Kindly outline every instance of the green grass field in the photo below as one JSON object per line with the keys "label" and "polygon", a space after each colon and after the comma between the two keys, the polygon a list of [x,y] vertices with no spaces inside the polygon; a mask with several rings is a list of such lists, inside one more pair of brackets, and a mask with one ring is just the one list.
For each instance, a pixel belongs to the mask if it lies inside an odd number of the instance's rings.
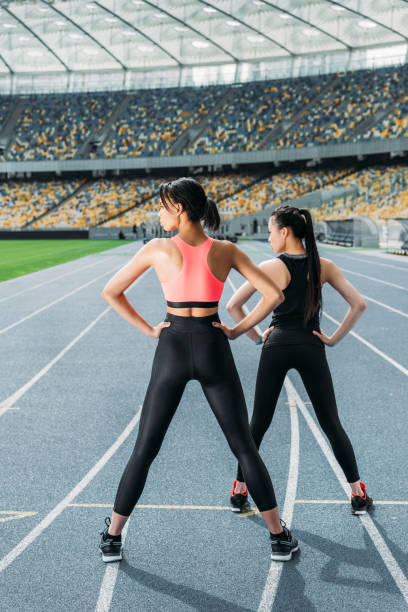
{"label": "green grass field", "polygon": [[82,257],[88,255],[114,248],[120,245],[124,245],[126,241],[114,240],[43,240],[0,240],[0,281],[10,279]]}

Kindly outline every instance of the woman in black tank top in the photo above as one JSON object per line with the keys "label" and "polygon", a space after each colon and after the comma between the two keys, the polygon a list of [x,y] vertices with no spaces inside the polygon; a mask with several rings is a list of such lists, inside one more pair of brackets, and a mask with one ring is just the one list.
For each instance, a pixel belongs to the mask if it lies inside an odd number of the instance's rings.
{"label": "woman in black tank top", "polygon": [[[255,443],[258,449],[272,420],[279,395],[287,372],[293,367],[299,372],[314,409],[320,425],[328,438],[335,456],[351,486],[351,509],[353,514],[364,514],[372,504],[372,499],[366,494],[365,485],[361,482],[352,445],[339,420],[332,380],[325,352],[325,345],[333,346],[350,331],[367,306],[358,292],[345,278],[337,266],[330,260],[319,258],[314,236],[312,219],[308,210],[284,205],[273,212],[269,222],[269,241],[273,249],[278,255],[275,259],[264,262],[259,265],[280,288],[286,299],[274,310],[269,329],[260,338],[254,329],[248,331],[249,336],[263,346],[257,376],[254,406],[250,427]],[[321,287],[324,282],[328,282],[350,303],[350,308],[343,321],[333,335],[329,337],[322,332],[319,324],[322,300]],[[239,465],[231,496],[231,508],[234,512],[247,510],[247,491],[241,467]],[[244,317],[242,306],[256,290],[247,282],[234,295],[226,307],[237,322]]]}

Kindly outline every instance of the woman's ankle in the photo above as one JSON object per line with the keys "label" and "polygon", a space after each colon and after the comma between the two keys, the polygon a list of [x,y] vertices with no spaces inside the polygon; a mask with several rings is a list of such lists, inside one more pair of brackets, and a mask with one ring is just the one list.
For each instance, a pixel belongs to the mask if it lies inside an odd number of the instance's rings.
{"label": "woman's ankle", "polygon": [[349,483],[351,488],[351,494],[353,495],[364,496],[364,492],[362,488],[360,482],[362,481],[355,481],[357,482]]}
{"label": "woman's ankle", "polygon": [[234,494],[243,494],[247,493],[247,489],[246,484],[245,482],[237,481],[236,482],[234,489]]}

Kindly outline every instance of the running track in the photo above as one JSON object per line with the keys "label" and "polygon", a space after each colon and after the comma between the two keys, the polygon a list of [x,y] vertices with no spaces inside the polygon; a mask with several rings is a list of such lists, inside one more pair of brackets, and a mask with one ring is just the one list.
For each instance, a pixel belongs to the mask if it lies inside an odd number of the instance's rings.
{"label": "running track", "polygon": [[[110,310],[99,296],[106,281],[141,245],[133,243],[0,284],[0,354],[1,364],[0,407],[2,471],[0,566],[0,608],[5,611],[125,610],[168,611],[327,610],[363,608],[370,611],[405,610],[408,606],[407,559],[408,498],[406,468],[408,261],[404,258],[363,250],[320,248],[320,254],[334,260],[366,298],[368,308],[350,335],[334,348],[327,348],[341,417],[355,447],[361,475],[378,504],[369,519],[351,517],[344,488],[344,479],[319,428],[297,372],[290,371],[271,427],[260,450],[271,474],[282,513],[300,540],[301,552],[291,563],[270,565],[267,529],[258,514],[237,518],[228,509],[228,497],[235,472],[234,459],[196,381],[190,382],[150,474],[139,506],[132,514],[126,536],[124,562],[104,566],[97,550],[104,517],[110,513],[118,481],[133,445],[156,342],[135,331]],[[164,303],[155,273],[148,272],[127,293],[132,303],[151,323],[164,318]],[[231,343],[251,413],[259,348],[243,336]],[[325,288],[322,327],[329,334],[346,313],[346,305],[332,289]],[[240,245],[257,263],[272,256],[266,243],[244,242]],[[243,279],[234,272],[225,287],[220,310],[223,320],[230,321],[224,305]]]}

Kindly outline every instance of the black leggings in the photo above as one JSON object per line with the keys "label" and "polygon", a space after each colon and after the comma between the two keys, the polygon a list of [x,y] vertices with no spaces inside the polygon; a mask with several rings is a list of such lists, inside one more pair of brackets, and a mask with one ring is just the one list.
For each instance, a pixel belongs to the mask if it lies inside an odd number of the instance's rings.
{"label": "black leggings", "polygon": [[233,453],[241,465],[248,488],[259,510],[264,512],[277,506],[271,479],[251,436],[245,399],[228,340],[221,329],[213,326],[211,322],[220,320],[217,314],[204,317],[183,317],[167,313],[166,320],[172,324],[162,330],[155,353],[150,380],[143,405],[137,439],[131,456],[120,480],[113,511],[125,516],[129,516],[142,493],[150,466],[158,453],[167,430],[178,406],[187,382],[193,379],[198,380]]}
{"label": "black leggings", "polygon": [[[265,434],[271,423],[279,395],[287,372],[293,367],[299,372],[316,414],[319,423],[328,438],[337,460],[343,470],[348,482],[354,482],[360,480],[354,452],[350,441],[340,422],[338,414],[330,370],[327,361],[324,345],[306,344],[301,345],[267,344],[263,347],[257,374],[254,409],[250,424],[251,433],[258,449]],[[245,481],[244,473],[238,464],[237,480]]]}

